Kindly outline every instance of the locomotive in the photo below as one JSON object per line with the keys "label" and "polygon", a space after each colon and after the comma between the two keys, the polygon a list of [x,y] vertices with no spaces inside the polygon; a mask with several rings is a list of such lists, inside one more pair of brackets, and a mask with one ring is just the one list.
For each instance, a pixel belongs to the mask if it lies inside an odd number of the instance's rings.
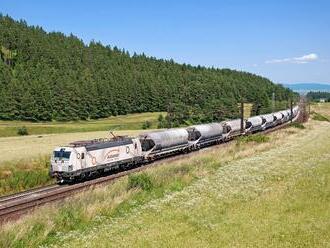
{"label": "locomotive", "polygon": [[295,106],[292,110],[285,110],[273,113],[251,117],[243,121],[243,130],[241,130],[241,119],[224,121],[219,123],[213,123],[190,126],[185,128],[175,128],[144,133],[136,137],[115,137],[111,139],[102,139],[73,142],[66,146],[55,148],[51,157],[50,175],[56,178],[60,183],[90,178],[109,172],[120,169],[124,170],[145,164],[156,159],[181,153],[190,152],[208,146],[216,144],[232,139],[237,136],[259,132],[282,124],[296,117],[299,112],[299,107]]}

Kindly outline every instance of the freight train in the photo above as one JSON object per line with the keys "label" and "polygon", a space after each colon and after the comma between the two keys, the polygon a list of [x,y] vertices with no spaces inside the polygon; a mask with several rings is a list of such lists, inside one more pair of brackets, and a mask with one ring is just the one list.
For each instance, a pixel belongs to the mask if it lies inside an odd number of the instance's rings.
{"label": "freight train", "polygon": [[291,110],[285,110],[273,113],[251,117],[243,121],[243,127],[241,127],[241,119],[230,120],[219,123],[215,123],[196,125],[183,128],[177,128],[148,132],[132,138],[126,137],[117,137],[110,139],[102,139],[72,142],[67,146],[59,147],[55,148],[52,155],[51,160],[50,174],[60,182],[72,182],[79,180],[90,178],[120,169],[128,169],[139,166],[157,159],[181,153],[190,152],[208,146],[221,143],[231,139],[237,136],[249,134],[265,130],[287,122],[296,117],[300,111],[297,105]]}

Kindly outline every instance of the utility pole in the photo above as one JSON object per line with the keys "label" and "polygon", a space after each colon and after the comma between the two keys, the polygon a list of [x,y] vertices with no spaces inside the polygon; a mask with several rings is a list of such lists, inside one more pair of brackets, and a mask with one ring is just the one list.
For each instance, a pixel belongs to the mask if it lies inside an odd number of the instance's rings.
{"label": "utility pole", "polygon": [[290,118],[291,123],[292,123],[293,117],[293,105],[292,96],[290,99],[290,109],[291,113]]}
{"label": "utility pole", "polygon": [[272,95],[272,111],[274,114],[275,110],[275,92],[273,92]]}
{"label": "utility pole", "polygon": [[242,98],[241,101],[241,105],[240,110],[241,114],[240,112],[241,116],[240,115],[241,119],[241,124],[240,122],[241,126],[241,133],[244,133],[245,129],[244,131],[244,102]]}

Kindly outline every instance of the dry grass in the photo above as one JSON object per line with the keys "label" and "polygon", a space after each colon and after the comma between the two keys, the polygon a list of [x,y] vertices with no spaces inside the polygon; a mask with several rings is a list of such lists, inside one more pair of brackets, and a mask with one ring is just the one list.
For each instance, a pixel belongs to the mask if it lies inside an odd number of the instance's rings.
{"label": "dry grass", "polygon": [[[212,175],[205,176],[183,190],[145,204],[122,216],[109,219],[95,228],[63,235],[58,246],[63,247],[95,247],[99,246],[142,247],[242,247],[328,247],[330,235],[330,195],[330,155],[329,151],[330,143],[330,125],[326,123],[317,123],[313,122],[306,125],[311,132],[304,130],[294,130],[295,134],[285,136],[285,141],[272,139],[274,143],[257,145],[257,150],[265,149],[264,153],[254,151],[254,156],[249,156],[242,159],[230,159]],[[223,161],[221,153],[213,151],[200,157],[191,163],[196,166],[199,160],[206,166],[211,163],[216,164]],[[248,148],[242,152],[247,155],[252,148]],[[285,133],[294,131],[288,128]],[[243,156],[239,150],[238,156]]]}
{"label": "dry grass", "polygon": [[38,134],[64,133],[81,132],[101,131],[114,130],[129,130],[142,129],[143,123],[148,120],[151,124],[151,128],[157,128],[158,118],[159,114],[166,114],[162,112],[156,112],[154,113],[150,113],[130,114],[122,116],[115,116],[103,119],[95,120],[82,121],[60,122],[55,121],[51,122],[41,122],[13,121],[0,121],[0,137],[18,136],[18,129],[24,126],[27,128],[28,133],[33,135]]}
{"label": "dry grass", "polygon": [[[34,135],[19,137],[10,137],[0,138],[0,165],[7,161],[16,162],[14,161],[30,159],[38,156],[42,156],[49,155],[56,146],[69,144],[67,143],[78,140],[91,139],[105,137],[109,137],[109,132],[105,131],[99,131],[95,132],[91,132],[56,134],[38,135]],[[133,136],[146,130],[126,130],[124,131],[116,131],[115,134],[120,135],[126,135]]]}
{"label": "dry grass", "polygon": [[[313,157],[312,165],[323,163],[325,147],[329,142],[329,124],[322,122],[306,123],[306,129],[289,128],[270,134],[270,141],[263,143],[232,143],[219,147],[215,147],[193,154],[189,157],[156,168],[148,169],[146,173],[150,178],[152,187],[147,190],[137,187],[129,189],[127,178],[123,178],[111,185],[85,192],[67,200],[63,203],[44,207],[16,223],[6,225],[0,233],[0,245],[7,247],[28,247],[40,245],[72,246],[76,247],[113,246],[216,246],[220,244],[231,246],[264,245],[271,241],[265,230],[275,223],[286,231],[292,223],[287,221],[288,227],[281,225],[281,220],[271,219],[276,217],[281,206],[274,204],[272,216],[267,216],[267,206],[273,206],[271,199],[277,199],[278,205],[285,198],[282,193],[302,177],[299,176],[310,172],[308,164]],[[324,228],[326,223],[319,223],[318,218],[314,222],[308,217],[308,221]],[[309,230],[303,221],[299,220],[297,226]],[[320,232],[318,239],[324,241],[324,232]],[[275,228],[270,230],[275,237],[279,235]],[[307,144],[300,149],[296,142]],[[275,238],[274,245],[284,244]],[[258,205],[261,210],[254,209],[254,205]],[[306,151],[311,151],[314,156],[310,156]],[[307,241],[311,242],[310,236],[306,236]],[[318,210],[323,211],[321,205]]]}
{"label": "dry grass", "polygon": [[[42,244],[54,244],[63,239],[67,242],[76,236],[80,238],[86,235],[95,247],[94,239],[98,237],[94,232],[100,227],[100,231],[104,237],[108,237],[105,233],[107,228],[115,228],[119,233],[112,233],[114,244],[119,245],[114,240],[124,238],[128,243],[134,240],[127,237],[126,233],[132,235],[138,240],[148,238],[147,231],[140,233],[132,233],[128,232],[132,227],[129,223],[134,223],[136,214],[141,217],[155,206],[162,207],[172,203],[172,198],[176,199],[178,193],[172,192],[181,192],[185,195],[193,194],[189,189],[201,183],[191,184],[197,180],[209,180],[215,172],[218,173],[221,168],[236,168],[241,167],[242,172],[246,168],[243,158],[254,156],[284,145],[288,142],[292,143],[300,136],[307,137],[301,134],[305,131],[292,128],[270,134],[270,142],[256,144],[236,142],[219,147],[213,147],[183,159],[158,167],[146,170],[155,185],[151,191],[144,192],[138,189],[127,190],[127,178],[122,179],[109,186],[86,192],[66,201],[60,205],[56,204],[49,207],[44,207],[35,213],[21,220],[17,223],[7,225],[0,234],[0,242],[6,246],[31,246]],[[145,224],[153,226],[149,221],[155,220],[155,216],[149,216],[148,220],[139,219],[141,229],[146,228]],[[218,180],[228,182],[227,177],[235,175],[233,171],[227,173],[224,178]],[[167,223],[166,219],[163,215],[161,224],[170,228],[171,223]],[[72,244],[77,247],[82,240],[74,239]],[[171,213],[167,212],[172,217],[177,207],[172,206]],[[188,204],[195,204],[192,199],[183,199]],[[227,186],[221,189],[216,188],[212,191],[224,192]],[[233,189],[241,183],[239,179],[232,187]],[[201,189],[197,189],[198,195],[204,194]],[[234,165],[235,161],[243,161],[238,165]],[[179,215],[175,215],[178,220],[183,219]],[[105,240],[99,240],[106,247]],[[307,130],[315,127],[308,125]],[[209,202],[211,207],[216,203]],[[161,237],[151,237],[156,240]],[[138,239],[135,235],[142,235]],[[20,229],[18,233],[13,230]],[[125,233],[124,237],[120,233]],[[126,218],[129,218],[127,223]]]}
{"label": "dry grass", "polygon": [[244,103],[244,118],[246,119],[250,117],[251,116],[251,112],[253,104],[251,103]]}
{"label": "dry grass", "polygon": [[[87,139],[91,139],[103,137],[110,137],[108,132],[101,131],[99,132],[87,132],[77,133],[55,134],[51,134],[39,136],[35,135],[19,137],[12,137],[0,138],[0,153],[2,154],[0,157],[0,195],[3,195],[29,189],[31,188],[48,184],[54,181],[48,174],[50,164],[49,164],[51,152],[56,146],[65,145],[73,141]],[[114,133],[117,135],[126,135],[133,136],[146,130],[132,130],[130,131],[118,131]]]}
{"label": "dry grass", "polygon": [[313,103],[311,106],[311,110],[313,113],[313,111],[320,114],[325,115],[329,120],[330,118],[330,103]]}

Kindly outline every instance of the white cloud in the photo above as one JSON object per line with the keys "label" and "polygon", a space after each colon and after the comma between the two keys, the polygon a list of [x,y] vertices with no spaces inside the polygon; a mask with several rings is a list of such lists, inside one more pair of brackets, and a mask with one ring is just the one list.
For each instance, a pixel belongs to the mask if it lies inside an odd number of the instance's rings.
{"label": "white cloud", "polygon": [[314,53],[312,53],[310,54],[304,55],[300,57],[296,57],[280,59],[276,59],[265,61],[266,64],[279,63],[288,63],[301,64],[305,64],[310,62],[315,61],[318,59],[318,55]]}

